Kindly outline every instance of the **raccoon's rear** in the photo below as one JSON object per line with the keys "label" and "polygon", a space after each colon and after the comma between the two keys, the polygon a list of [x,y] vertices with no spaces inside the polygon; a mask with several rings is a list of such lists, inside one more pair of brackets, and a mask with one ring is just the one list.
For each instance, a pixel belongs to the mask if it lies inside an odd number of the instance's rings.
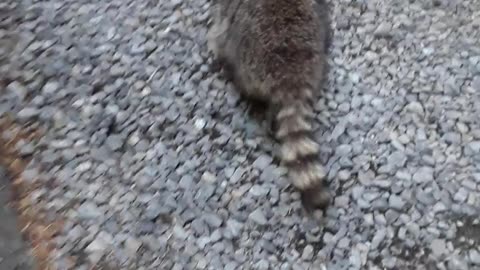
{"label": "raccoon's rear", "polygon": [[213,52],[216,60],[231,77],[238,91],[247,97],[267,102],[269,106],[270,115],[275,127],[275,134],[281,145],[279,153],[283,164],[287,167],[292,184],[301,191],[306,206],[325,207],[330,199],[322,184],[326,174],[322,165],[318,162],[319,146],[313,138],[313,104],[316,92],[322,85],[325,75],[327,46],[330,33],[329,21],[324,0],[217,0],[214,9],[213,25],[208,33],[209,47]]}

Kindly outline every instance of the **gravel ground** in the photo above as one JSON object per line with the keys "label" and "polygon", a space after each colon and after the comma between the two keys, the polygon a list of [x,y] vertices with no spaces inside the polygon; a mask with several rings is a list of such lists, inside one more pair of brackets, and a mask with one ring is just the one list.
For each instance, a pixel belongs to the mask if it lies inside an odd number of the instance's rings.
{"label": "gravel ground", "polygon": [[122,0],[104,1],[82,0],[5,0],[0,5],[0,58],[5,62],[0,67],[5,89],[0,97],[0,114],[11,113],[17,122],[49,128],[44,137],[34,142],[22,141],[16,146],[22,154],[35,156],[23,174],[24,180],[42,183],[30,198],[33,205],[43,202],[46,215],[65,221],[63,232],[54,238],[58,249],[50,254],[57,269],[86,269],[95,264],[114,269],[274,269],[480,269],[480,222],[479,218],[480,192],[480,1],[472,0],[369,0],[331,0],[335,32],[330,57],[330,81],[316,107],[319,122],[318,137],[323,146],[322,155],[336,200],[329,210],[310,219],[302,212],[298,194],[292,190],[284,176],[285,171],[271,158],[272,144],[263,123],[246,114],[248,106],[220,76],[209,72],[205,36],[210,4],[204,0]]}

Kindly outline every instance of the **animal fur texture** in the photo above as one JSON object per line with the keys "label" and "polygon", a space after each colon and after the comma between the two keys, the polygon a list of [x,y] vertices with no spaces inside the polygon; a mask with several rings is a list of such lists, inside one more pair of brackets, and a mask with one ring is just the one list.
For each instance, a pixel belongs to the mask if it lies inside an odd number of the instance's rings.
{"label": "animal fur texture", "polygon": [[231,78],[237,90],[246,97],[269,104],[269,114],[275,127],[273,131],[280,144],[279,156],[282,163],[288,169],[290,181],[302,194],[302,199],[308,206],[325,207],[331,200],[324,185],[325,169],[318,161],[319,145],[313,138],[313,104],[316,92],[321,87],[324,80],[326,65],[326,57],[330,32],[327,6],[324,0],[217,0],[213,5],[213,22],[208,34],[208,47],[212,51],[215,60]]}

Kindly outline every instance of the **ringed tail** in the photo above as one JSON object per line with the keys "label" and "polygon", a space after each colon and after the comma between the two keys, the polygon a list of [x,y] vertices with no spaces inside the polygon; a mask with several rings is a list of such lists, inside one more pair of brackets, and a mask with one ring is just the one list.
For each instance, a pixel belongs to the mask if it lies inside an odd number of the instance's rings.
{"label": "ringed tail", "polygon": [[299,100],[295,101],[287,100],[275,105],[277,111],[274,119],[275,127],[275,136],[280,142],[280,149],[279,154],[281,162],[288,170],[288,177],[295,188],[301,192],[304,205],[308,207],[326,207],[330,200],[328,193],[324,187],[324,180],[326,177],[326,170],[320,163],[318,157],[320,150],[320,146],[313,138],[313,128],[312,124],[314,116],[312,106],[307,100],[303,101]]}

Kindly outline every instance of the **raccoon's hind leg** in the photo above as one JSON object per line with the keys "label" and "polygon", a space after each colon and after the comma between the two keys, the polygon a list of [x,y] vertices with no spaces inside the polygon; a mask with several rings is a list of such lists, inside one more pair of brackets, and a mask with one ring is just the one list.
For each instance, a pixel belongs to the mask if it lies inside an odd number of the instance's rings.
{"label": "raccoon's hind leg", "polygon": [[213,55],[213,60],[211,68],[218,71],[222,66],[225,58],[224,53],[225,45],[227,37],[227,31],[229,26],[228,19],[222,18],[220,8],[217,3],[213,8],[210,26],[207,33],[207,48]]}
{"label": "raccoon's hind leg", "polygon": [[269,136],[278,142],[276,135],[275,135],[278,129],[278,125],[275,119],[278,112],[278,106],[277,106],[273,104],[269,104],[266,113],[266,119]]}
{"label": "raccoon's hind leg", "polygon": [[215,57],[212,57],[212,62],[210,63],[209,68],[210,72],[217,73],[218,73],[222,70],[223,66],[224,65],[222,60],[217,57],[213,56]]}

